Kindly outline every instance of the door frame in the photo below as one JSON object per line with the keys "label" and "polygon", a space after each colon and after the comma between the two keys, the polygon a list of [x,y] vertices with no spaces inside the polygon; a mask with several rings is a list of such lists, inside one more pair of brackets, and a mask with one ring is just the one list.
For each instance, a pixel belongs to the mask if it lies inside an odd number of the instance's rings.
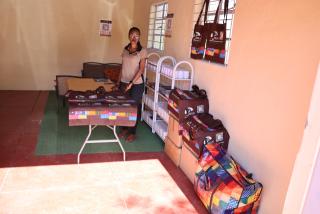
{"label": "door frame", "polygon": [[313,90],[307,119],[304,131],[302,142],[296,158],[287,193],[283,209],[283,214],[300,214],[304,213],[304,208],[307,196],[309,192],[311,182],[315,169],[317,158],[320,152],[320,62],[319,62]]}

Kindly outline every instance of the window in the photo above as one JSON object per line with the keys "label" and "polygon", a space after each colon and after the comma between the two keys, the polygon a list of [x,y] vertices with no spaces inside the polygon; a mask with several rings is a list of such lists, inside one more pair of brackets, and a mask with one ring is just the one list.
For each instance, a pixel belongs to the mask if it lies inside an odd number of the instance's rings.
{"label": "window", "polygon": [[[233,22],[236,3],[236,0],[229,0],[228,10],[226,26],[226,59],[225,64],[228,64],[229,52],[232,34],[232,26]],[[214,21],[215,15],[219,2],[219,0],[210,0],[207,17],[207,22],[211,23]],[[193,23],[193,27],[197,20],[203,4],[203,0],[195,0],[194,6]],[[221,9],[220,7],[218,22],[223,24],[223,20],[224,0],[223,0],[222,5]],[[200,21],[203,23],[204,18],[204,14],[203,14]]]}
{"label": "window", "polygon": [[161,3],[153,4],[150,9],[149,23],[148,40],[148,48],[152,48],[162,50],[164,50],[164,42],[165,26],[166,18],[168,10],[168,4],[167,2],[163,2]]}

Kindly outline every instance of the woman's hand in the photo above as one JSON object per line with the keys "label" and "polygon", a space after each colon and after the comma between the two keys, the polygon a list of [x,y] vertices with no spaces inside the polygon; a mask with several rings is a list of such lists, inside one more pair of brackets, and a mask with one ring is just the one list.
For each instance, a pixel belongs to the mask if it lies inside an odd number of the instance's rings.
{"label": "woman's hand", "polygon": [[125,90],[125,94],[128,90],[130,90],[133,84],[131,81],[127,86]]}

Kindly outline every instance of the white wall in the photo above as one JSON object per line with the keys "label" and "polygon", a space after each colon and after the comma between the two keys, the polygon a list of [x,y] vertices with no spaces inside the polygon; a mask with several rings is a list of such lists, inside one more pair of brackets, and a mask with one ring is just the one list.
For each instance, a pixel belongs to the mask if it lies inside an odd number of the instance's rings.
{"label": "white wall", "polygon": [[[132,25],[134,2],[133,0],[26,0],[0,0],[0,24],[1,28],[0,35],[0,90],[53,90],[55,75],[60,74],[79,74],[82,67],[82,63],[87,61],[110,62],[119,62],[122,49],[127,42],[127,31]],[[113,24],[112,37],[99,37],[99,23],[101,19],[113,20]]]}

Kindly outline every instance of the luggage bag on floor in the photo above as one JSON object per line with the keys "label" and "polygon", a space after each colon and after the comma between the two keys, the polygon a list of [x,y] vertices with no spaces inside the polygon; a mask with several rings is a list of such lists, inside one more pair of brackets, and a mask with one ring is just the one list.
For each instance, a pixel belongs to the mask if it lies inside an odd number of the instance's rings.
{"label": "luggage bag on floor", "polygon": [[241,166],[218,145],[214,144],[209,144],[203,147],[203,152],[199,160],[199,167],[196,173],[196,178],[194,182],[194,187],[197,194],[210,213],[215,214],[233,214],[240,213],[242,214],[257,213],[261,197],[262,188],[262,184],[252,179],[252,174],[248,174]]}
{"label": "luggage bag on floor", "polygon": [[212,143],[220,144],[227,151],[229,140],[229,135],[227,131],[220,120],[214,119],[212,115],[208,113],[199,114],[193,115],[187,118],[181,125],[181,131],[183,141],[188,144],[190,148],[194,150],[198,155],[199,158],[203,145],[206,145]]}

